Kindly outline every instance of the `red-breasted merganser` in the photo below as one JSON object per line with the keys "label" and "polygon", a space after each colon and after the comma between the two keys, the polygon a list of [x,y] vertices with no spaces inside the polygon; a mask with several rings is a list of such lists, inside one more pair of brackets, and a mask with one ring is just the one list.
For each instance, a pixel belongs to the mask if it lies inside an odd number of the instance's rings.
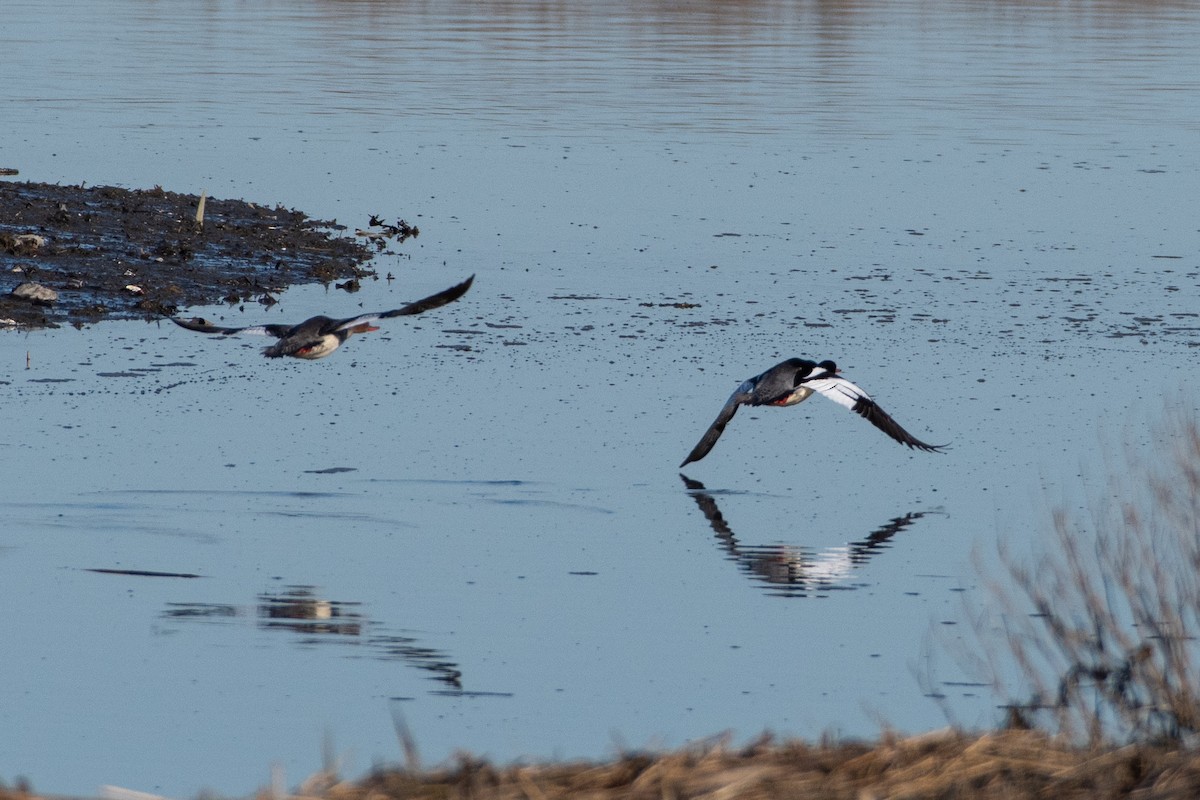
{"label": "red-breasted merganser", "polygon": [[855,384],[838,376],[839,370],[834,362],[827,360],[819,363],[802,359],[792,358],[777,365],[759,375],[744,382],[733,392],[716,419],[680,466],[702,459],[711,450],[740,405],[759,406],[790,406],[802,402],[814,393],[818,393],[863,417],[896,441],[909,447],[929,452],[940,452],[946,445],[929,445],[913,437],[875,403],[867,393]]}
{"label": "red-breasted merganser", "polygon": [[381,319],[418,314],[443,306],[463,296],[470,287],[474,279],[474,274],[464,281],[443,291],[393,310],[366,314],[344,319],[335,319],[325,316],[316,316],[296,325],[270,324],[241,327],[222,327],[214,325],[203,318],[172,318],[175,323],[189,330],[210,334],[231,335],[241,333],[274,336],[279,341],[263,349],[264,355],[274,358],[286,356],[307,359],[318,359],[330,355],[353,334],[379,330],[372,322]]}

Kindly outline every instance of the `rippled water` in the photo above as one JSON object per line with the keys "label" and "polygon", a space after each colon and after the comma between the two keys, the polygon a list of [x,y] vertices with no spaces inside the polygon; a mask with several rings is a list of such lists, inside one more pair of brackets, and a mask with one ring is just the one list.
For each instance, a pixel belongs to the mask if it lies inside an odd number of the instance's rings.
{"label": "rippled water", "polygon": [[[495,757],[604,756],[619,747],[672,745],[720,732],[873,735],[881,722],[912,731],[944,725],[934,690],[970,725],[992,722],[996,700],[943,659],[930,678],[929,652],[962,636],[962,597],[982,597],[970,554],[1002,537],[1018,551],[1043,535],[1051,505],[1077,506],[1080,478],[1104,473],[1101,437],[1138,439],[1172,393],[1192,383],[1200,344],[1197,196],[1200,12],[1186,2],[871,2],[631,3],[617,2],[84,4],[7,4],[0,42],[7,88],[0,163],[29,179],[164,188],[284,204],[360,226],[372,212],[417,221],[423,233],[378,260],[382,279],[355,295],[315,286],[288,291],[276,307],[195,310],[233,324],[390,308],[478,273],[467,298],[423,317],[391,321],[320,363],[263,360],[258,339],[211,339],[162,325],[126,322],[0,337],[5,483],[0,578],[6,602],[0,780],[26,774],[40,791],[87,794],[108,783],[175,795],[251,792],[279,762],[293,783],[319,768],[327,737],[349,775],[400,756],[392,716],[400,712],[429,762],[464,748]],[[675,468],[740,381],[791,355],[834,359],[917,437],[953,445],[944,456],[908,452],[828,402],[742,411],[705,461]]]}

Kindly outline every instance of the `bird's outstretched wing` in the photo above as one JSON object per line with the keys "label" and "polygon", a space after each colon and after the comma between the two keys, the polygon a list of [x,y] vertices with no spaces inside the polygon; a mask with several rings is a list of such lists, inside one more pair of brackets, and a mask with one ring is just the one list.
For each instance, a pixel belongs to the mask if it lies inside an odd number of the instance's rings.
{"label": "bird's outstretched wing", "polygon": [[456,300],[465,294],[473,282],[473,275],[464,281],[445,290],[394,310],[364,314],[338,321],[332,326],[332,332],[341,331],[381,319],[418,314],[440,307]]}
{"label": "bird's outstretched wing", "polygon": [[173,318],[172,321],[185,329],[208,334],[231,335],[240,333],[272,336],[278,338],[287,334],[292,326],[278,324],[272,324],[241,327],[224,327],[218,326],[201,317],[185,318]]}
{"label": "bird's outstretched wing", "polygon": [[929,452],[940,452],[947,445],[930,445],[919,440],[909,433],[871,399],[867,393],[850,381],[840,377],[823,377],[803,382],[818,393],[863,417],[896,441],[909,447]]}
{"label": "bird's outstretched wing", "polygon": [[681,464],[680,468],[705,457],[711,450],[721,435],[726,426],[736,413],[738,406],[749,402],[752,397],[754,383],[751,379],[742,383],[729,398],[714,421],[707,430],[701,439]]}
{"label": "bird's outstretched wing", "polygon": [[[473,275],[464,281],[443,291],[414,302],[394,310],[360,315],[335,322],[323,317],[313,319],[312,321],[327,321],[331,324],[324,332],[336,332],[381,319],[422,313],[450,303],[464,295],[472,285],[475,276]],[[293,326],[278,324],[270,324],[239,327],[224,327],[218,326],[201,317],[192,318],[171,318],[175,323],[189,330],[210,334],[230,335],[243,333],[265,335],[280,338],[289,334],[294,330]],[[303,347],[305,343],[300,343],[297,347]]]}
{"label": "bird's outstretched wing", "polygon": [[471,288],[475,275],[471,276],[462,282],[443,291],[406,305],[397,309],[381,313],[377,315],[379,319],[419,314],[448,304],[460,298]]}

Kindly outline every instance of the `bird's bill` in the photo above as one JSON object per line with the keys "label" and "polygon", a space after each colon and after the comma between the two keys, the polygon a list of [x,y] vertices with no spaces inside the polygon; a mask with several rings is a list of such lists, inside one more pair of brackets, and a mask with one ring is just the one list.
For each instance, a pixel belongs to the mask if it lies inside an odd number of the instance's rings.
{"label": "bird's bill", "polygon": [[377,331],[381,329],[378,327],[364,322],[349,329],[349,333],[363,333]]}

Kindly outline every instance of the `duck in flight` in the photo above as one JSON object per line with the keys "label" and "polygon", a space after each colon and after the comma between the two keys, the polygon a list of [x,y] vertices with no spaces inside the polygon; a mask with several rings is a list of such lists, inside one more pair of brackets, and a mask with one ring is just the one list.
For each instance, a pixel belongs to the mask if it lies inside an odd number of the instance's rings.
{"label": "duck in flight", "polygon": [[862,416],[893,439],[909,447],[929,452],[940,452],[946,445],[929,445],[912,436],[874,402],[864,390],[839,375],[839,370],[833,361],[816,362],[793,357],[742,383],[732,394],[708,430],[682,463],[681,467],[704,458],[711,450],[740,405],[759,406],[789,406],[798,404],[817,393]]}
{"label": "duck in flight", "polygon": [[286,356],[313,360],[329,356],[353,334],[380,330],[372,322],[382,319],[419,314],[445,305],[458,299],[468,291],[474,279],[473,275],[464,281],[443,291],[393,310],[366,314],[344,319],[335,319],[325,316],[315,316],[296,325],[270,324],[242,327],[219,327],[202,318],[171,318],[175,323],[189,330],[210,334],[231,335],[241,333],[274,336],[278,341],[263,349],[264,356],[275,358]]}

